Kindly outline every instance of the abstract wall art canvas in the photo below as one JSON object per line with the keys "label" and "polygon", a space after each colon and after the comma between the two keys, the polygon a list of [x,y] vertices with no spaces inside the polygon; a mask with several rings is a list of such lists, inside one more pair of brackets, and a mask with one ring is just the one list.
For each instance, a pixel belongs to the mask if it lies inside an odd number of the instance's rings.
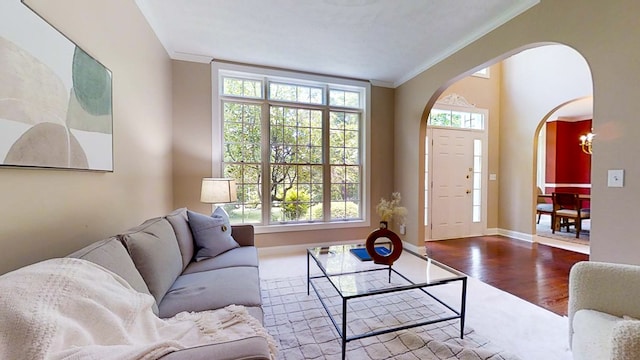
{"label": "abstract wall art canvas", "polygon": [[106,171],[113,171],[112,75],[108,69],[66,37],[19,0],[1,0],[0,5],[0,166],[75,169]]}

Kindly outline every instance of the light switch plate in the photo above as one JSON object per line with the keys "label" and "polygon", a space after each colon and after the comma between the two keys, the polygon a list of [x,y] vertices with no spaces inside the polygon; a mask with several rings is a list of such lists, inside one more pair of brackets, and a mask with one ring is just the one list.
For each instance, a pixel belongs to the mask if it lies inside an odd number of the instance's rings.
{"label": "light switch plate", "polygon": [[497,180],[497,174],[493,173],[491,174],[489,174],[489,180],[493,181]]}
{"label": "light switch plate", "polygon": [[623,187],[624,185],[624,170],[620,169],[615,169],[617,170],[608,170],[608,177],[607,186],[610,187]]}

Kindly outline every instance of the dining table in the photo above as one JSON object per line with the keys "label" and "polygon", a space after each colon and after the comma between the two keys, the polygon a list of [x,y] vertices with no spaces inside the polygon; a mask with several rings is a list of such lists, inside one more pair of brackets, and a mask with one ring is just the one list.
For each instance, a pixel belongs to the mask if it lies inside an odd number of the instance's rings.
{"label": "dining table", "polygon": [[[578,197],[580,201],[580,206],[582,209],[582,204],[591,200],[591,194],[578,194]],[[537,194],[538,198],[545,198],[552,199],[552,194]],[[560,230],[560,228],[555,229],[558,230]],[[553,226],[553,225],[554,224],[550,225]]]}
{"label": "dining table", "polygon": [[[582,201],[589,201],[591,198],[591,194],[579,194],[579,199]],[[552,194],[538,194],[538,197],[541,198],[547,198],[551,199],[552,198]]]}

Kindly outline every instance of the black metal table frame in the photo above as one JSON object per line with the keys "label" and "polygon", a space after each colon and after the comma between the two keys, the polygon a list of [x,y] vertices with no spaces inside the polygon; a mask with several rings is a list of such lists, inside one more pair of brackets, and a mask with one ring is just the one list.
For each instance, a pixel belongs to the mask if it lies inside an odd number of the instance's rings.
{"label": "black metal table frame", "polygon": [[[311,249],[307,249],[307,295],[310,295],[310,287],[313,287],[313,289],[341,338],[342,342],[342,359],[344,360],[346,355],[346,344],[351,341],[407,329],[456,319],[460,319],[460,338],[462,339],[464,335],[464,330],[466,303],[467,277],[463,275],[457,278],[446,279],[427,284],[422,283],[417,284],[412,281],[397,271],[391,266],[388,267],[390,283],[392,273],[394,273],[412,285],[370,291],[366,293],[348,296],[343,296],[341,292],[331,280],[329,276],[342,276],[361,273],[379,271],[387,271],[384,267],[329,275],[316,257],[312,256]],[[408,290],[418,289],[454,313],[454,315],[417,323],[379,330],[351,336],[347,336],[347,304],[348,300],[358,298],[378,295]],[[328,307],[312,280],[320,278],[326,278],[342,299],[342,327],[339,326]],[[462,285],[460,310],[457,310],[424,289],[429,287],[442,285],[457,281],[461,281]],[[316,264],[322,273],[322,275],[310,276],[310,258],[314,260]],[[447,270],[457,273],[457,271],[449,268],[445,265],[438,263],[438,265]],[[423,257],[409,250],[405,249],[403,250],[415,256],[422,258]]]}

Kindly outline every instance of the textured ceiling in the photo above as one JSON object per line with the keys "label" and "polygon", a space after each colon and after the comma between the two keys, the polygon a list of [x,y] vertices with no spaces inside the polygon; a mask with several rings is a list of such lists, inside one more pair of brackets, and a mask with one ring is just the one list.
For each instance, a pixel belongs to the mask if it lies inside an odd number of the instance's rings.
{"label": "textured ceiling", "polygon": [[538,0],[191,0],[184,1],[167,0],[136,0],[137,4],[172,59],[205,62],[216,59],[370,80],[379,85],[398,86],[488,32],[536,4]]}

